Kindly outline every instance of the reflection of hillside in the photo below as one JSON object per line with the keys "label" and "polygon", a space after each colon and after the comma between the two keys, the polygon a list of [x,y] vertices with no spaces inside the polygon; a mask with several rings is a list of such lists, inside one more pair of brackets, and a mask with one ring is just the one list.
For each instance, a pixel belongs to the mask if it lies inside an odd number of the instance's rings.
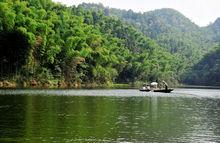
{"label": "reflection of hillside", "polygon": [[54,142],[52,141],[61,142],[105,142],[123,141],[136,142],[140,141],[147,142],[176,142],[180,141],[184,142],[203,141],[215,141],[219,139],[220,131],[219,119],[220,115],[219,108],[219,99],[201,99],[166,97],[92,97],[80,96],[76,97],[70,96],[11,96],[9,99],[7,95],[7,98],[0,98],[1,105],[11,105],[10,112],[0,108],[1,115],[2,114],[8,115],[0,118],[1,131],[5,131],[0,136],[0,141],[7,137],[10,140],[18,140],[22,142]]}
{"label": "reflection of hillside", "polygon": [[0,142],[15,142],[19,140],[19,139],[23,137],[25,128],[25,119],[26,109],[24,108],[26,103],[25,99],[24,97],[16,96],[7,96],[1,95],[0,98]]}
{"label": "reflection of hillside", "polygon": [[187,132],[187,126],[184,125],[185,120],[181,115],[181,110],[179,111],[175,102],[172,98],[160,98],[156,97],[146,98],[120,98],[98,97],[55,97],[55,99],[48,97],[29,97],[29,110],[27,118],[27,137],[35,139],[37,143],[41,138],[50,141],[54,140],[55,138],[61,141],[68,140],[92,140],[96,141],[101,140],[136,141],[167,141],[180,138]]}
{"label": "reflection of hillside", "polygon": [[[219,120],[220,116],[220,100],[212,99],[206,99],[204,100],[200,99],[195,102],[197,106],[196,110],[196,114],[197,112],[199,117],[200,117],[196,124],[197,128],[193,133],[193,135],[197,135],[197,139],[198,138],[198,134],[202,136],[208,142],[215,142],[220,140],[220,124]],[[202,109],[202,113],[201,111]]]}

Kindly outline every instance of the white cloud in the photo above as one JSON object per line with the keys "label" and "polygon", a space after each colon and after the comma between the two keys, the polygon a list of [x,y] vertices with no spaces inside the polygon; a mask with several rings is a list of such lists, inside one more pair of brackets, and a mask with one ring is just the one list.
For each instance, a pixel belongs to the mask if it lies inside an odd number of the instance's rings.
{"label": "white cloud", "polygon": [[77,5],[83,2],[88,3],[101,3],[105,6],[114,7],[112,8],[128,9],[126,10],[131,9],[137,12],[143,12],[161,8],[171,8],[175,9],[179,11],[194,22],[199,25],[202,26],[208,25],[210,22],[214,22],[217,17],[220,17],[220,7],[219,9],[220,4],[220,0],[52,0],[54,1],[63,3],[67,5]]}

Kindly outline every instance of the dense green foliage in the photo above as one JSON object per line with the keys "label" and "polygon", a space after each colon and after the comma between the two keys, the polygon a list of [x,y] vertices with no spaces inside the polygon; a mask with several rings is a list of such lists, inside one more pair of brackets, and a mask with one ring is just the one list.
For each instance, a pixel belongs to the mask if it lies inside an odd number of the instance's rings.
{"label": "dense green foliage", "polygon": [[181,59],[184,67],[190,67],[200,59],[204,53],[208,51],[207,48],[208,44],[204,34],[203,30],[193,23],[187,18],[177,11],[170,9],[161,9],[143,13],[136,13],[131,10],[127,11],[126,10],[112,9],[106,8],[102,5],[90,4],[84,4],[80,5],[88,9],[99,10],[104,11],[106,15],[119,17],[121,19],[132,25],[138,29],[143,33],[156,41],[159,45],[163,47],[169,52],[173,54]]}
{"label": "dense green foliage", "polygon": [[98,11],[103,11],[106,16],[118,17],[118,18],[123,20],[132,25],[138,29],[143,33],[153,39],[162,47],[163,47],[181,61],[179,64],[180,69],[179,70],[178,75],[182,80],[182,82],[194,84],[217,84],[215,80],[219,80],[218,79],[215,74],[209,71],[215,71],[220,67],[212,66],[207,66],[210,68],[203,69],[202,73],[207,75],[212,76],[212,80],[207,78],[206,76],[200,80],[199,79],[201,74],[197,74],[201,72],[197,67],[202,65],[210,59],[215,61],[215,57],[212,58],[213,52],[208,55],[210,55],[209,59],[202,57],[220,43],[220,20],[219,18],[212,24],[206,27],[199,27],[193,23],[187,18],[177,11],[170,9],[161,9],[143,13],[136,13],[131,10],[127,10],[129,11],[112,8],[107,8],[100,4],[90,4],[82,3],[81,7]]}
{"label": "dense green foliage", "polygon": [[54,3],[50,0],[1,0],[0,5],[0,42],[2,43],[0,47],[1,53],[1,80],[8,79],[12,79],[16,81],[29,81],[34,80],[41,84],[47,83],[52,80],[56,84],[63,82],[70,86],[74,84],[85,84],[92,83],[103,84],[115,82],[127,82],[161,80],[166,80],[172,82],[179,80],[177,75],[181,68],[178,59],[171,55],[149,38],[131,26],[124,23],[119,19],[105,16],[102,12],[98,11],[86,10],[81,7],[67,7],[57,3]]}
{"label": "dense green foliage", "polygon": [[209,85],[220,85],[220,45],[216,47],[215,50],[212,51],[204,56],[202,60],[197,64],[193,67],[192,71],[188,73],[187,77],[185,78],[185,82],[189,84]]}
{"label": "dense green foliage", "polygon": [[[220,84],[220,45],[218,45],[208,53],[195,65],[193,67],[185,76],[184,78],[184,82],[188,84],[207,85],[215,85],[219,86]],[[220,20],[219,18],[213,23],[206,27],[203,27],[203,29],[206,34],[207,41],[210,43],[217,44],[219,44],[220,42]]]}
{"label": "dense green foliage", "polygon": [[[13,80],[18,83],[33,81],[38,81],[33,83],[41,85],[47,84],[75,86],[82,84],[86,85],[90,84],[133,83],[137,81],[155,81],[165,80],[171,83],[178,82],[182,80],[187,83],[200,84],[204,84],[209,80],[213,84],[217,85],[219,82],[216,74],[219,68],[217,59],[215,55],[218,55],[218,50],[212,51],[211,49],[220,42],[220,20],[218,19],[212,24],[206,27],[199,27],[192,22],[177,11],[170,9],[162,9],[144,13],[136,13],[130,10],[129,11],[106,8],[102,5],[90,4],[83,4],[76,7],[67,7],[58,3],[54,3],[50,0],[0,0],[0,81],[5,80]],[[203,55],[210,51],[211,52],[202,59]],[[207,65],[211,59],[214,64]],[[204,75],[199,74],[202,70]],[[205,69],[201,69],[202,65]],[[198,78],[201,76],[205,78]]]}

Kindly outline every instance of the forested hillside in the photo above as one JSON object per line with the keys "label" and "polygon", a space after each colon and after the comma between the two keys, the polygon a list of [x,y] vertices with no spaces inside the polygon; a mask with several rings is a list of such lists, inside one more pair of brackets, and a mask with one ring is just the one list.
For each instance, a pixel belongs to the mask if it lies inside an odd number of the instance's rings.
{"label": "forested hillside", "polygon": [[201,61],[193,67],[192,71],[191,71],[185,79],[185,82],[189,84],[208,85],[220,85],[220,45],[219,45],[211,52],[205,55]]}
{"label": "forested hillside", "polygon": [[[166,8],[143,13],[137,13],[130,10],[127,11],[118,9],[105,7],[101,4],[88,4],[84,3],[80,5],[80,6],[90,10],[99,11],[103,11],[106,16],[117,17],[130,24],[146,35],[155,40],[158,44],[180,60],[182,69],[180,71],[178,75],[182,80],[180,81],[189,84],[215,84],[216,82],[208,80],[206,77],[200,79],[204,82],[201,82],[199,79],[200,75],[197,66],[201,66],[201,62],[205,62],[207,60],[212,59],[211,55],[214,55],[213,48],[220,43],[220,20],[219,18],[213,23],[205,27],[200,27],[195,24],[179,12],[175,10]],[[216,71],[215,67],[216,68],[220,67],[211,66],[205,70],[212,70]],[[209,59],[202,57],[206,54],[210,55]],[[211,72],[207,75],[211,76]],[[214,74],[213,77],[217,77]],[[214,56],[213,60],[215,60]]]}
{"label": "forested hillside", "polygon": [[81,7],[67,7],[58,3],[54,3],[50,0],[31,0],[19,1],[4,0],[0,2],[0,67],[1,65],[0,77],[1,81],[9,80],[24,86],[28,85],[39,86],[76,86],[92,84],[131,83],[138,81],[166,80],[170,82],[175,82],[179,80],[178,73],[182,70],[181,61],[169,53],[152,40],[137,30],[133,27],[128,25],[116,18],[104,16],[106,15],[99,11],[86,10]]}
{"label": "forested hillside", "polygon": [[[197,84],[204,84],[207,78],[202,81],[197,81],[199,70],[198,66],[208,61],[207,56],[202,59],[203,55],[211,51],[208,55],[214,55],[212,48],[220,42],[220,20],[218,19],[212,24],[206,27],[199,27],[193,23],[187,18],[177,11],[170,9],[162,9],[144,13],[136,13],[130,10],[129,11],[105,8],[100,4],[84,4],[77,6],[67,7],[61,4],[52,2],[51,0],[25,0],[21,1],[7,0],[0,1],[0,86],[8,84],[7,80],[21,86],[32,86],[61,87],[108,85],[115,83],[134,83],[140,81],[145,82],[166,80],[171,83],[183,82]],[[215,71],[217,66],[212,66],[208,69]],[[215,85],[219,82],[213,82]],[[211,72],[207,75],[213,74]]]}
{"label": "forested hillside", "polygon": [[219,44],[220,40],[220,18],[217,18],[215,22],[207,26],[202,28],[206,37],[208,42],[213,43]]}
{"label": "forested hillside", "polygon": [[110,16],[114,16],[125,21],[138,29],[143,33],[156,41],[159,45],[163,47],[169,52],[180,58],[185,64],[184,66],[187,68],[198,62],[199,59],[201,59],[202,55],[208,51],[207,47],[210,46],[210,42],[207,41],[205,36],[203,30],[179,12],[172,9],[168,9],[166,8],[152,11],[143,13],[137,13],[130,10],[129,11],[116,9],[112,8],[106,8],[102,5],[90,4],[83,3],[85,4],[79,5],[87,9],[98,10],[103,11],[106,15]]}
{"label": "forested hillside", "polygon": [[211,85],[220,86],[220,42],[220,19],[218,18],[215,22],[207,26],[202,28],[205,35],[207,39],[207,42],[212,43],[210,44],[217,45],[213,49],[205,55],[204,56],[199,62],[200,63],[195,64],[191,70],[186,74],[185,75],[183,83],[184,82],[188,84],[201,85]]}

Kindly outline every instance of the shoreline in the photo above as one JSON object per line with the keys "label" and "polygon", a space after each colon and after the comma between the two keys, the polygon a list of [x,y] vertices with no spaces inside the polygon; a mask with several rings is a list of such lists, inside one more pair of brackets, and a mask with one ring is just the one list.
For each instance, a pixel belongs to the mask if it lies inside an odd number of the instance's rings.
{"label": "shoreline", "polygon": [[[0,89],[99,89],[103,88],[108,89],[138,89],[140,88],[140,84],[130,83],[110,83],[106,84],[90,83],[82,84],[76,83],[68,84],[63,81],[51,81],[43,82],[39,81],[31,80],[28,82],[22,81],[24,82],[19,82],[7,80],[2,80],[4,81],[0,81]],[[214,86],[206,85],[208,86],[200,85],[187,85],[181,84],[176,86],[172,86],[170,87],[177,88],[182,88],[201,89],[220,89],[220,86]]]}
{"label": "shoreline", "polygon": [[28,82],[24,82],[26,81],[20,83],[13,81],[7,80],[3,80],[5,81],[0,81],[0,89],[98,89],[102,88],[111,89],[118,88],[125,89],[138,88],[138,85],[121,83],[100,84],[96,83],[79,84],[77,83],[68,84],[63,81],[54,82],[52,81],[45,82],[43,83],[38,81],[38,82],[34,80]]}
{"label": "shoreline", "polygon": [[198,89],[220,89],[220,86],[216,86],[212,85],[214,86],[210,85],[182,85],[180,86],[176,86],[179,88],[185,88]]}

